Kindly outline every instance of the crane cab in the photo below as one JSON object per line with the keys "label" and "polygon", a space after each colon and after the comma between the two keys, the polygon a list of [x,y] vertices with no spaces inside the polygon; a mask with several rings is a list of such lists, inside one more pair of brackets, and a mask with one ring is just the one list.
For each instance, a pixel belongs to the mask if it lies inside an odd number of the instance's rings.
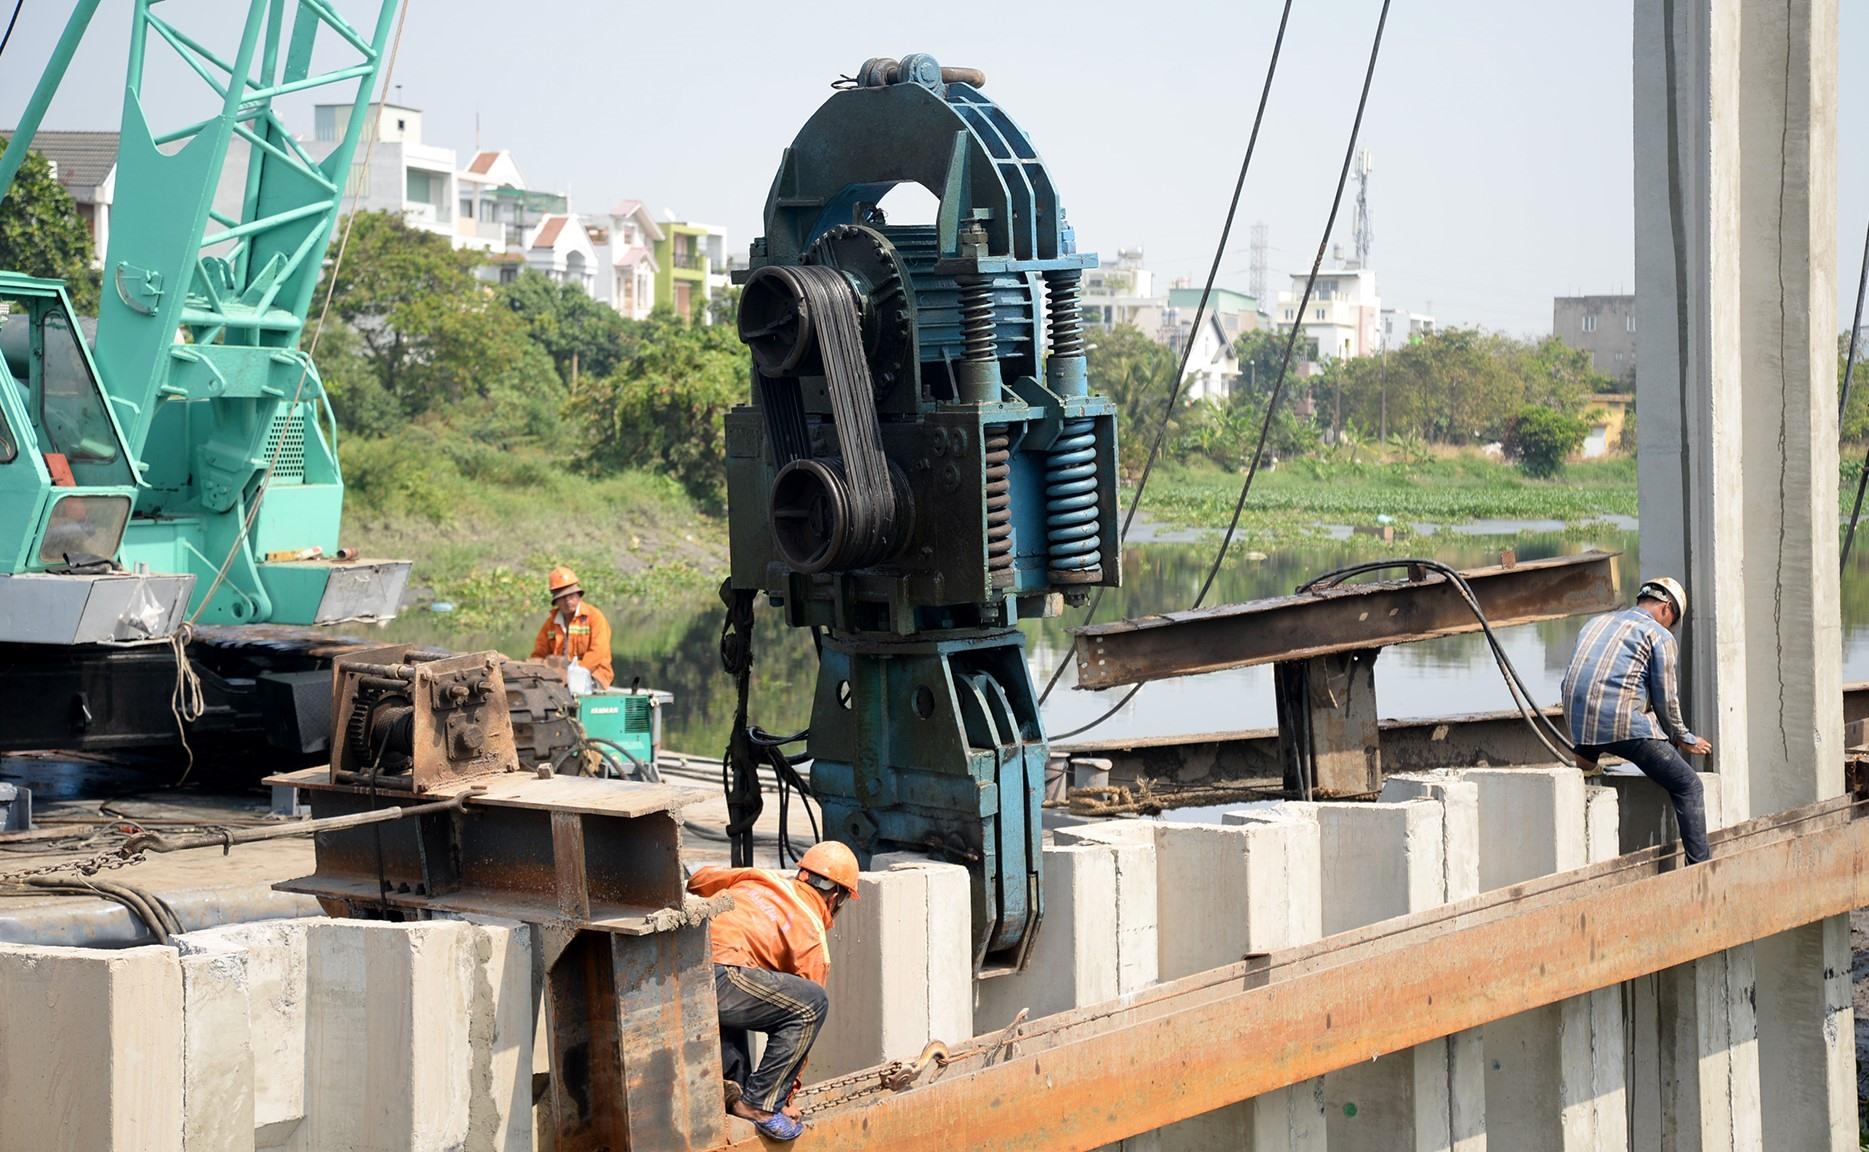
{"label": "crane cab", "polygon": [[75,643],[161,639],[174,631],[185,609],[193,577],[145,575],[112,570],[139,484],[138,471],[61,282],[0,271],[0,547],[0,642]]}

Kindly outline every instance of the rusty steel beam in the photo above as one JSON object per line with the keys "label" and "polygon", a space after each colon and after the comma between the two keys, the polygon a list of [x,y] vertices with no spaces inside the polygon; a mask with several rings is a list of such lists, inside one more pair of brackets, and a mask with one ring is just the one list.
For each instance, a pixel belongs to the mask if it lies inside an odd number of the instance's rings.
{"label": "rusty steel beam", "polygon": [[[1322,591],[1075,628],[1078,688],[1093,689],[1374,648],[1478,631],[1480,626],[1452,583],[1432,573],[1421,579],[1344,585]],[[1491,624],[1504,627],[1617,608],[1617,553],[1596,552],[1463,571]]]}
{"label": "rusty steel beam", "polygon": [[[1177,982],[1158,991],[1037,1021],[1009,1055],[978,1048],[933,1083],[815,1115],[799,1150],[864,1149],[941,1152],[963,1147],[1094,1148],[1452,1033],[1675,966],[1869,904],[1869,816],[1863,806],[1841,798],[1714,832],[1712,862],[1682,869],[1671,853],[1657,848],[1534,881]],[[760,1140],[731,1144],[732,1152],[756,1152]]]}

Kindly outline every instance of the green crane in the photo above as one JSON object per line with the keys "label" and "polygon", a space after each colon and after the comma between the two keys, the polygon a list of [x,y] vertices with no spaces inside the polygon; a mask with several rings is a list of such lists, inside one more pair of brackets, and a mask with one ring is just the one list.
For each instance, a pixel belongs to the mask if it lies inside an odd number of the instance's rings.
{"label": "green crane", "polygon": [[[87,347],[62,284],[0,271],[0,643],[76,643],[167,636],[180,622],[309,624],[393,616],[409,565],[337,558],[342,504],[336,425],[319,374],[301,339],[395,22],[397,0],[379,0],[371,26],[353,26],[322,0],[283,0],[252,0],[236,45],[211,45],[161,14],[159,0],[135,0],[110,235],[94,341]],[[215,113],[172,130],[153,130],[142,99],[146,61],[167,52],[210,92]],[[79,0],[0,161],[2,200],[98,4]],[[315,160],[274,109],[278,98],[354,86],[349,115],[329,152]]]}

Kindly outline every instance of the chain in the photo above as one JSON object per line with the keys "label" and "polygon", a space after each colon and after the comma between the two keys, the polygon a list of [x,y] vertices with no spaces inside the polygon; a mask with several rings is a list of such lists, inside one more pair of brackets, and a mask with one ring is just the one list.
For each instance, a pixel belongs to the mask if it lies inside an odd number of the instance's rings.
{"label": "chain", "polygon": [[32,877],[74,870],[85,876],[91,876],[103,871],[117,869],[143,862],[147,858],[143,852],[124,854],[118,849],[99,853],[87,858],[60,861],[25,869],[0,873],[0,884],[11,884]]}

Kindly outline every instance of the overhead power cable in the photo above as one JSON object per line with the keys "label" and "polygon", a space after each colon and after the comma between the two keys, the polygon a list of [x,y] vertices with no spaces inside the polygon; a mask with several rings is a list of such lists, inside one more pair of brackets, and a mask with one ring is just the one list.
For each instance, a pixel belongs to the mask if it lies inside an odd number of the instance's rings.
{"label": "overhead power cable", "polygon": [[[1858,338],[1862,325],[1865,291],[1869,286],[1869,232],[1866,231],[1864,253],[1846,358],[1844,376],[1839,403],[1838,430],[1840,436],[1849,405],[1853,383],[1853,370],[1857,357]],[[1864,501],[1865,487],[1869,485],[1869,450],[1866,450],[1864,462],[1859,475],[1857,489],[1846,536],[1840,555],[1840,570],[1847,571],[1849,557]]]}
{"label": "overhead power cable", "polygon": [[[1285,0],[1248,142],[1235,183],[1223,225],[1197,307],[1191,332],[1199,332],[1228,243],[1276,73],[1293,0]],[[1173,377],[1169,381],[1169,394],[1156,428],[1144,466],[1120,528],[1118,552],[1126,540],[1164,441],[1173,414],[1180,401],[1185,374],[1195,342],[1191,335],[1183,349]],[[1038,703],[1042,706],[1056,686],[1065,668],[1069,666],[1076,647],[1074,640],[1040,695]],[[1105,589],[1101,586],[1094,592],[1085,616],[1085,623],[1092,621],[1101,603]]]}
{"label": "overhead power cable", "polygon": [[3,56],[23,8],[24,0],[16,0],[12,13],[7,23],[4,33],[0,33],[0,56]]}
{"label": "overhead power cable", "polygon": [[[1201,607],[1212,588],[1235,535],[1269,437],[1302,323],[1294,320],[1286,339],[1275,384],[1268,400],[1251,461],[1236,500],[1232,516],[1192,607]],[[1304,315],[1322,267],[1347,184],[1383,38],[1390,0],[1384,0],[1379,14],[1356,111],[1330,210],[1296,313],[1300,318]],[[1143,684],[1133,685],[1114,705],[1089,723],[1051,738],[1062,741],[1094,729],[1121,711],[1140,690]]]}

